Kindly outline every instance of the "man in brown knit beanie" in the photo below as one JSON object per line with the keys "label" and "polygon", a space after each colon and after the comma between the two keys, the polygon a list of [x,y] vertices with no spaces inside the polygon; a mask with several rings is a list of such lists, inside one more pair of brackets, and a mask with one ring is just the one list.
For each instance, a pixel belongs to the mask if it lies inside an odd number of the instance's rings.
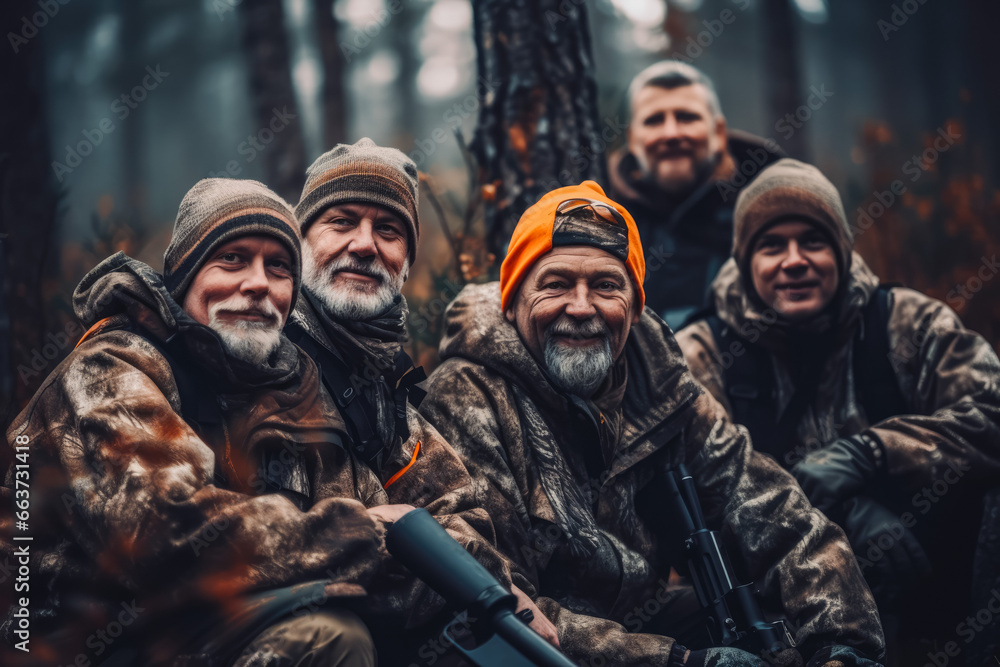
{"label": "man in brown knit beanie", "polygon": [[[211,178],[194,185],[181,204],[161,276],[148,266],[117,252],[84,277],[73,297],[77,315],[92,328],[8,429],[8,440],[30,450],[33,474],[32,507],[49,508],[33,515],[31,635],[34,660],[19,652],[1,657],[2,664],[100,664],[112,665],[214,664],[219,665],[301,664],[300,659],[363,667],[374,666],[374,647],[366,626],[342,602],[368,594],[384,559],[383,526],[348,483],[351,465],[337,445],[343,425],[331,421],[314,363],[280,332],[296,301],[300,272],[300,238],[292,209],[279,197],[258,182]],[[17,473],[8,470],[4,497],[13,497]],[[17,624],[2,623],[8,641]],[[17,543],[0,542],[8,557]]]}
{"label": "man in brown knit beanie", "polygon": [[[469,550],[519,597],[519,610],[530,609],[535,616],[531,626],[557,645],[555,629],[518,586],[533,590],[492,547],[493,527],[489,517],[476,501],[471,478],[453,449],[415,410],[424,392],[413,385],[426,378],[401,347],[406,340],[406,303],[400,292],[414,258],[419,237],[417,168],[400,150],[378,146],[367,137],[354,144],[341,144],[319,157],[308,169],[302,196],[295,210],[303,238],[303,292],[285,332],[320,365],[323,385],[338,404],[339,416],[347,423],[351,456],[357,460],[357,475],[370,484],[369,499],[386,522],[394,521],[415,507],[426,507]],[[405,664],[423,659],[410,653],[427,638],[425,629],[404,637],[396,627],[385,626],[386,642],[379,644],[380,656],[389,664]],[[415,605],[406,611],[415,619],[429,610]]]}
{"label": "man in brown knit beanie", "polygon": [[[943,646],[966,616],[982,608],[999,578],[995,561],[975,568],[993,583],[976,587],[983,599],[970,601],[973,554],[983,513],[984,490],[1000,483],[1000,361],[987,341],[965,327],[946,304],[904,287],[884,287],[853,248],[853,236],[836,188],[817,168],[786,158],[763,171],[740,195],[735,210],[732,256],[713,283],[715,313],[681,330],[676,338],[695,377],[718,399],[733,419],[749,428],[755,448],[770,454],[794,475],[813,504],[844,528],[877,601],[887,638],[888,664],[920,665]],[[997,544],[996,529],[983,521],[984,535]],[[995,626],[976,640],[1000,636]],[[963,659],[973,654],[972,643],[963,651]]]}

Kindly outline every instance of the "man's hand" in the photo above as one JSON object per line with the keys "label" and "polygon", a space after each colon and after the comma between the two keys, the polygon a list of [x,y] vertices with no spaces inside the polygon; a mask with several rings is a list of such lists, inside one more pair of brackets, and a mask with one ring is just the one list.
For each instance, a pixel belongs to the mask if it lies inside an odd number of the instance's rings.
{"label": "man's hand", "polygon": [[812,505],[827,515],[844,501],[861,493],[876,474],[878,461],[875,448],[859,435],[836,440],[807,455],[803,461],[790,470],[798,482]]}
{"label": "man's hand", "polygon": [[512,585],[511,589],[517,600],[517,605],[516,612],[518,613],[526,609],[532,611],[533,619],[529,625],[537,633],[554,646],[558,648],[560,646],[559,642],[557,629],[538,608],[528,596],[516,586]]}
{"label": "man's hand", "polygon": [[406,514],[415,509],[413,506],[405,504],[388,504],[374,507],[367,509],[368,513],[374,518],[385,523],[390,524],[400,519]]}

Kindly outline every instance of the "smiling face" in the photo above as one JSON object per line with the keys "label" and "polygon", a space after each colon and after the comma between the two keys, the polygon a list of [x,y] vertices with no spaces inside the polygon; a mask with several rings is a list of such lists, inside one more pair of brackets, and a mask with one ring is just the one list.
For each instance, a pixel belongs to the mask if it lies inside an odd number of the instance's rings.
{"label": "smiling face", "polygon": [[516,328],[531,354],[544,365],[555,384],[563,390],[583,396],[590,396],[603,381],[615,360],[622,352],[631,326],[638,321],[639,313],[634,304],[635,292],[623,263],[607,252],[590,246],[557,247],[538,260],[525,277],[505,316]]}
{"label": "smiling face", "polygon": [[376,205],[359,203],[332,206],[321,214],[307,230],[303,250],[303,282],[324,304],[335,317],[351,320],[372,318],[386,311],[401,290],[409,267],[406,225],[399,217],[387,209]]}
{"label": "smiling face", "polygon": [[767,228],[755,241],[750,264],[753,286],[765,304],[789,321],[802,321],[818,314],[829,305],[838,287],[838,268],[836,252],[826,236],[810,222],[788,221]]}
{"label": "smiling face", "polygon": [[235,356],[251,363],[262,363],[280,343],[280,332],[288,316],[294,292],[294,282],[291,255],[285,245],[270,236],[250,235],[231,240],[212,251],[207,261],[200,267],[184,297],[182,307],[196,321],[217,331],[227,350]]}
{"label": "smiling face", "polygon": [[644,176],[670,195],[677,196],[688,192],[708,178],[712,173],[727,142],[725,119],[713,115],[708,102],[705,89],[700,83],[670,89],[654,86],[646,86],[637,92],[632,102],[633,111],[628,133],[629,150],[636,157]]}

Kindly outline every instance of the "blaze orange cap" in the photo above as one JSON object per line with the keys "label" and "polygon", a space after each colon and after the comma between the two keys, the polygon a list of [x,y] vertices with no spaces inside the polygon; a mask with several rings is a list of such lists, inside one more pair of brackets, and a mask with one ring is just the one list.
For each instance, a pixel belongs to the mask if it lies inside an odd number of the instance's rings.
{"label": "blaze orange cap", "polygon": [[[640,238],[635,221],[624,207],[608,198],[596,182],[588,180],[578,185],[559,188],[546,194],[522,215],[514,231],[500,272],[501,304],[504,311],[510,306],[524,278],[539,259],[555,247],[577,245],[588,245],[604,250],[617,257],[624,263],[635,287],[640,311],[644,307],[645,297],[643,287],[645,264]],[[600,217],[592,215],[556,215],[561,203],[571,200],[586,200],[608,206],[618,213],[625,225],[625,229]]]}

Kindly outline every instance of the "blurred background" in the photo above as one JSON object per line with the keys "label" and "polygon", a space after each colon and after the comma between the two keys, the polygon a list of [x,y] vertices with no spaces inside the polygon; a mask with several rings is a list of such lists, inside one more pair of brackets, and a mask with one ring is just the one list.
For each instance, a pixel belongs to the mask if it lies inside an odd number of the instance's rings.
{"label": "blurred background", "polygon": [[[504,81],[484,81],[477,66],[484,40],[476,41],[475,3],[461,0],[7,0],[2,10],[4,102],[0,111],[0,281],[0,392],[4,399],[4,427],[84,332],[70,305],[74,285],[98,262],[119,249],[160,269],[177,207],[185,192],[201,177],[224,176],[262,180],[295,204],[307,164],[336,143],[367,137],[411,154],[422,173],[420,253],[406,290],[411,310],[411,352],[429,371],[434,365],[443,309],[465,282],[495,277],[500,262],[474,240],[482,231],[481,193],[463,143],[473,136],[484,98]],[[684,58],[714,78],[729,126],[771,138],[790,155],[817,164],[839,188],[859,236],[857,248],[884,281],[903,283],[945,301],[995,345],[1000,339],[1000,279],[996,279],[1000,221],[1000,44],[995,0],[562,0],[562,10],[537,12],[541,23],[581,11],[587,16],[598,114],[609,152],[625,141],[624,91],[634,73],[664,57]],[[476,251],[459,261],[455,233]],[[896,179],[906,184],[902,195],[890,190]]]}

